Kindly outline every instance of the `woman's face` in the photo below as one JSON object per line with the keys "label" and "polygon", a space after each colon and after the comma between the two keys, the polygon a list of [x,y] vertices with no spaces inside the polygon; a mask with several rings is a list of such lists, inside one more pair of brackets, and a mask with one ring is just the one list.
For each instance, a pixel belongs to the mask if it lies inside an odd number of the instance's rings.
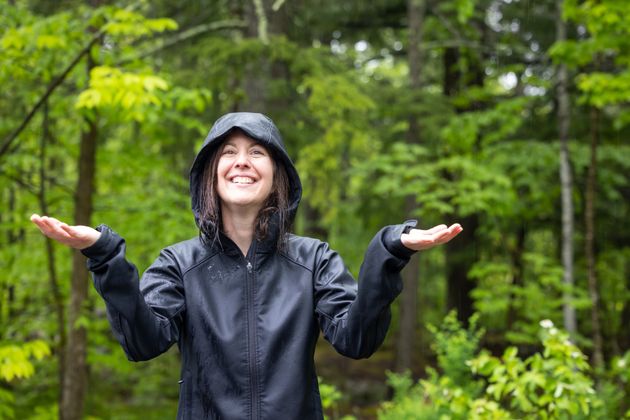
{"label": "woman's face", "polygon": [[237,131],[228,137],[220,147],[219,152],[220,153],[217,170],[217,191],[220,198],[223,211],[250,209],[257,211],[260,209],[272,190],[274,171],[274,167],[271,155],[267,149],[244,134]]}

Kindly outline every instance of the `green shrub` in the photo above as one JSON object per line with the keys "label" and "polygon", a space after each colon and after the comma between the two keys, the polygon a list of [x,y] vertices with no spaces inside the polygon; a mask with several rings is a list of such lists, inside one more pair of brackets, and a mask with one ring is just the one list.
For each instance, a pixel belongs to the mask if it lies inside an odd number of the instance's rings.
{"label": "green shrub", "polygon": [[589,376],[590,366],[585,355],[569,340],[569,335],[554,327],[552,321],[546,320],[539,323],[542,327],[541,338],[543,349],[542,353],[536,353],[524,360],[519,358],[517,349],[513,347],[508,348],[500,359],[483,352],[469,363],[472,373],[484,377],[487,385],[485,391],[486,396],[506,407],[514,417],[559,418],[569,418],[589,417],[593,408],[601,404],[595,393],[593,381]]}
{"label": "green shrub", "polygon": [[[332,413],[332,419],[349,420],[355,420],[354,416],[344,416],[340,418],[338,404],[343,398],[343,394],[334,385],[323,382],[321,378],[318,378],[320,395],[322,403],[322,406],[324,410]],[[331,419],[326,414],[324,419]]]}
{"label": "green shrub", "polygon": [[[603,402],[595,393],[593,381],[589,375],[590,367],[585,356],[569,339],[567,334],[556,328],[547,320],[541,322],[540,340],[543,351],[521,360],[515,347],[508,348],[499,359],[485,350],[476,355],[481,334],[473,319],[467,331],[455,322],[453,315],[449,315],[439,330],[433,329],[440,373],[428,368],[428,378],[414,384],[409,375],[389,375],[389,382],[396,392],[393,400],[382,404],[378,419],[493,419],[538,418],[542,419],[589,418],[602,412]],[[460,367],[463,362],[466,369]]]}
{"label": "green shrub", "polygon": [[14,343],[6,342],[0,343],[0,419],[10,419],[15,417],[15,413],[14,406],[15,398],[10,387],[5,388],[5,384],[10,384],[16,380],[28,378],[32,376],[35,372],[34,361],[40,361],[51,354],[50,348],[46,342],[42,340],[35,340],[23,343]]}

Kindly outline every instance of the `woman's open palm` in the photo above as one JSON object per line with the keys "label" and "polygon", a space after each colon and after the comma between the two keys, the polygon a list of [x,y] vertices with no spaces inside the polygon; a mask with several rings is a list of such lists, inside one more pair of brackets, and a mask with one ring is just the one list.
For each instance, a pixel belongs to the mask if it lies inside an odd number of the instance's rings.
{"label": "woman's open palm", "polygon": [[405,246],[416,251],[425,250],[449,241],[459,234],[464,229],[457,223],[448,227],[444,224],[436,226],[428,230],[412,229],[406,234],[401,234],[401,243]]}
{"label": "woman's open palm", "polygon": [[77,249],[84,249],[94,244],[99,238],[101,233],[91,227],[79,225],[75,226],[68,225],[52,217],[44,216],[33,214],[30,219],[35,224],[44,235],[65,245]]}

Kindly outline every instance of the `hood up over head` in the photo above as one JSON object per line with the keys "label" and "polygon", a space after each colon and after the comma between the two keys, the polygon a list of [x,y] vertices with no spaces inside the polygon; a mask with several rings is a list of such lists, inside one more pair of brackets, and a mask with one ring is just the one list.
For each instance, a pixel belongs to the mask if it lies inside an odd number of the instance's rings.
{"label": "hood up over head", "polygon": [[217,151],[218,147],[234,129],[240,129],[249,137],[259,142],[271,151],[274,158],[279,159],[286,170],[289,180],[289,202],[288,215],[289,221],[293,221],[301,198],[302,186],[297,172],[293,163],[288,155],[279,131],[271,119],[263,114],[246,112],[237,112],[224,115],[215,122],[205,140],[194,161],[190,171],[190,189],[192,209],[197,226],[200,226],[201,194],[201,186],[204,170],[210,157]]}

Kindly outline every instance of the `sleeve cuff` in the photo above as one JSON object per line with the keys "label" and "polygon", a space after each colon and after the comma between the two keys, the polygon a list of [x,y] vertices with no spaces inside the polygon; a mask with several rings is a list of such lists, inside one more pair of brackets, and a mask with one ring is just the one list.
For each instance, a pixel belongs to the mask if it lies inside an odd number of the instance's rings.
{"label": "sleeve cuff", "polygon": [[408,232],[417,225],[418,221],[416,220],[408,220],[401,224],[392,226],[387,235],[386,248],[394,255],[401,258],[410,258],[416,251],[404,246],[401,241],[401,235]]}
{"label": "sleeve cuff", "polygon": [[115,242],[114,237],[115,233],[105,224],[102,224],[94,228],[101,233],[99,239],[92,245],[88,247],[81,250],[81,253],[88,258],[93,259],[99,259],[99,257],[107,256],[111,252],[111,248]]}

